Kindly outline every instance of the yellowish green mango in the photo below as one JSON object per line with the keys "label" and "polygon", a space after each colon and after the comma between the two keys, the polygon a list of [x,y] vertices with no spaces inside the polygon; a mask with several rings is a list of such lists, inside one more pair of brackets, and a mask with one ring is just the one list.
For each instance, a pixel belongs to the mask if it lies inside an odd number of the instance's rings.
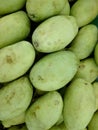
{"label": "yellowish green mango", "polygon": [[22,9],[26,2],[26,0],[0,0],[0,15],[3,15],[17,11],[21,9]]}
{"label": "yellowish green mango", "polygon": [[33,88],[28,78],[24,76],[7,84],[0,89],[0,120],[2,121],[14,118],[17,116],[19,116],[22,112],[26,111],[26,110],[30,104],[32,98],[33,92]]}
{"label": "yellowish green mango", "polygon": [[71,15],[75,17],[77,21],[79,27],[81,27],[88,24],[95,19],[98,13],[98,5],[96,0],[78,0],[78,2],[77,0],[71,8]]}
{"label": "yellowish green mango", "polygon": [[87,58],[85,59],[80,61],[79,67],[76,74],[74,78],[82,78],[86,80],[88,80],[86,81],[93,83],[91,82],[95,81],[98,76],[98,67],[95,62],[94,58]]}
{"label": "yellowish green mango", "polygon": [[28,109],[26,113],[26,120],[25,120],[28,130],[33,130],[31,129],[38,130],[47,130],[53,126],[58,120],[62,112],[63,106],[63,101],[61,95],[56,91],[51,91],[53,92],[48,92],[48,93],[44,95],[39,98],[33,103],[31,105]]}
{"label": "yellowish green mango", "polygon": [[30,18],[32,20],[36,22],[39,22],[44,20],[55,15],[59,14],[59,13],[63,8],[65,4],[66,0],[27,0],[26,5],[26,10],[28,14],[28,15]]}
{"label": "yellowish green mango", "polygon": [[77,71],[79,63],[79,60],[78,59],[73,52],[69,51],[59,51],[57,52],[53,52],[55,53],[48,54],[42,58],[37,62],[36,63],[31,69],[29,77],[31,82],[34,86],[36,88],[43,91],[50,91],[59,89],[63,87],[73,78]]}
{"label": "yellowish green mango", "polygon": [[65,125],[68,130],[81,130],[86,128],[92,117],[95,111],[95,105],[96,105],[95,101],[95,97],[94,92],[92,86],[92,84],[83,79],[78,78],[74,80],[69,84],[69,85],[66,91],[65,90],[64,101],[64,110],[63,108],[64,123]]}
{"label": "yellowish green mango", "polygon": [[3,124],[4,128],[8,128],[15,125],[23,124],[25,121],[25,112],[22,112],[21,114],[13,118],[5,120],[2,121],[2,126]]}
{"label": "yellowish green mango", "polygon": [[93,116],[91,120],[88,125],[88,130],[98,130],[98,111],[96,111]]}
{"label": "yellowish green mango", "polygon": [[57,15],[59,16],[55,16],[48,19],[42,22],[34,31],[32,35],[32,42],[34,46],[37,51],[47,53],[57,51],[62,49],[66,47],[74,38],[78,32],[78,28],[75,18],[73,16]]}
{"label": "yellowish green mango", "polygon": [[96,104],[96,110],[98,110],[98,82],[95,81],[93,84],[94,94],[95,92]]}
{"label": "yellowish green mango", "polygon": [[63,113],[61,113],[61,115],[55,125],[60,125],[63,121]]}
{"label": "yellowish green mango", "polygon": [[12,45],[7,46],[1,49],[0,50],[0,81],[1,83],[6,82],[12,81],[13,80],[21,76],[26,73],[33,63],[35,58],[35,52],[34,48],[31,43],[30,43],[27,41],[22,41],[18,42]]}
{"label": "yellowish green mango", "polygon": [[93,24],[89,24],[87,25],[86,25],[80,29],[76,37],[75,38],[72,42],[70,49],[72,51],[77,55],[80,60],[83,59],[87,58],[92,52],[96,44],[98,35],[98,31],[97,26],[96,26]]}
{"label": "yellowish green mango", "polygon": [[97,65],[98,65],[98,43],[97,43],[94,49],[94,58]]}
{"label": "yellowish green mango", "polygon": [[26,126],[24,125],[20,126],[13,126],[8,129],[9,130],[28,130]]}
{"label": "yellowish green mango", "polygon": [[26,13],[27,12],[21,11],[17,11],[17,12],[10,14],[7,15],[0,18],[0,48],[4,47],[8,45],[13,44],[16,42],[18,42],[25,39],[29,34],[30,32],[30,21]]}

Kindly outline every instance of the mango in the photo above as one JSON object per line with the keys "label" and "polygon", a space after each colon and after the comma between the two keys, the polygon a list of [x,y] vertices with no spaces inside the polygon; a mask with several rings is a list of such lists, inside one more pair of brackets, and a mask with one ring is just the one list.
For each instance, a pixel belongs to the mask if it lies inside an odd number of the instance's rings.
{"label": "mango", "polygon": [[48,93],[44,95],[39,98],[32,104],[31,105],[28,109],[26,113],[26,120],[25,120],[28,130],[32,130],[32,127],[35,130],[48,130],[50,128],[56,123],[60,116],[63,108],[63,101],[61,95],[56,91],[51,91],[53,92],[48,92]]}
{"label": "mango", "polygon": [[40,52],[48,53],[60,50],[65,48],[74,38],[78,32],[78,28],[75,18],[73,16],[57,15],[59,16],[55,16],[48,19],[42,22],[34,31],[32,35],[32,42],[36,50]]}
{"label": "mango", "polygon": [[92,117],[95,111],[95,105],[96,105],[95,101],[95,97],[94,92],[92,86],[92,84],[83,79],[79,78],[78,78],[74,80],[69,84],[69,85],[66,91],[65,90],[64,101],[64,110],[63,108],[64,123],[65,125],[68,130],[81,130],[86,128]]}
{"label": "mango", "polygon": [[30,18],[32,20],[36,22],[40,22],[48,18],[56,15],[59,14],[59,13],[63,8],[65,4],[66,0],[50,0],[52,1],[48,0],[47,1],[45,0],[40,0],[42,1],[38,0],[27,0],[26,5],[26,10],[28,14],[28,15]]}
{"label": "mango", "polygon": [[98,111],[96,111],[93,116],[91,120],[88,125],[88,130],[98,130]]}
{"label": "mango", "polygon": [[28,78],[24,76],[7,84],[3,87],[0,90],[0,102],[1,100],[0,105],[0,119],[1,121],[11,119],[19,115],[27,109],[31,101],[33,93],[33,88]]}
{"label": "mango", "polygon": [[17,11],[17,12],[10,14],[7,15],[0,18],[0,48],[4,47],[8,45],[13,44],[16,42],[18,42],[25,39],[29,35],[30,31],[30,21],[26,13],[27,12],[21,11]]}
{"label": "mango", "polygon": [[32,45],[32,44],[27,41],[21,41],[19,42],[18,42],[12,45],[10,45],[1,49],[0,50],[0,82],[2,83],[11,81],[21,76],[26,73],[33,63],[35,58],[35,51]]}
{"label": "mango", "polygon": [[13,0],[15,1],[11,0],[2,0],[4,1],[0,0],[0,15],[3,15],[11,13],[19,10],[23,8],[26,2],[26,0]]}
{"label": "mango", "polygon": [[59,52],[55,52],[47,55],[42,58],[34,65],[33,66],[30,71],[29,78],[30,76],[30,80],[34,87],[40,90],[47,91],[51,91],[59,89],[63,87],[69,82],[70,82],[72,78],[73,78],[77,71],[79,63],[79,60],[78,59],[73,52],[69,51],[57,51]]}
{"label": "mango", "polygon": [[88,24],[93,21],[96,17],[98,12],[98,5],[96,0],[77,0],[71,8],[71,13],[70,14],[76,18],[77,22],[79,27],[81,27]]}
{"label": "mango", "polygon": [[73,40],[69,49],[75,53],[81,61],[82,58],[83,59],[87,58],[92,52],[95,46],[97,41],[98,31],[97,26],[96,26],[93,24],[89,24],[87,25],[86,25],[80,29],[77,35],[74,40]]}

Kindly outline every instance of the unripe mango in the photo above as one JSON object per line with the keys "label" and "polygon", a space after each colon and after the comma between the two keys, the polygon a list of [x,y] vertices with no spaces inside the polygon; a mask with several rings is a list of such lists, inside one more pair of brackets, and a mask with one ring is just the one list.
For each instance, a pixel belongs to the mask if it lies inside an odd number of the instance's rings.
{"label": "unripe mango", "polygon": [[48,130],[50,128],[56,123],[60,116],[63,108],[63,103],[61,95],[56,91],[51,91],[53,92],[49,92],[46,94],[37,99],[28,109],[26,115],[26,123],[28,130],[33,130],[31,129],[38,130]]}
{"label": "unripe mango", "polygon": [[78,32],[78,28],[75,18],[72,16],[58,15],[60,16],[55,16],[48,19],[41,23],[35,30],[32,35],[32,42],[34,46],[37,51],[47,53],[57,51],[62,49],[66,47],[74,38]]}
{"label": "unripe mango", "polygon": [[79,0],[74,3],[74,4],[71,8],[71,15],[75,17],[77,21],[79,27],[81,27],[88,24],[96,18],[98,11],[97,12],[98,8],[98,5],[96,0]]}
{"label": "unripe mango", "polygon": [[93,89],[91,83],[90,83],[83,79],[78,78],[78,79],[73,80],[70,84],[65,92],[64,99],[64,108],[63,112],[64,120],[65,125],[68,130],[81,130],[85,128],[86,128],[92,117],[95,111],[95,97]]}
{"label": "unripe mango", "polygon": [[32,20],[36,22],[39,22],[46,19],[47,18],[52,17],[50,16],[54,16],[58,14],[59,14],[59,13],[63,8],[65,4],[65,1],[67,0],[27,0],[26,4],[26,8],[28,15],[30,18]]}
{"label": "unripe mango", "polygon": [[0,119],[1,121],[10,119],[15,117],[19,115],[26,110],[30,103],[32,98],[33,93],[33,89],[31,84],[28,78],[24,76],[25,77],[18,78],[20,79],[14,80],[14,81],[7,84],[3,87],[0,90],[0,102],[1,100],[0,105]]}
{"label": "unripe mango", "polygon": [[26,2],[26,0],[13,0],[15,1],[11,0],[0,0],[0,15],[3,15],[17,11],[21,9],[22,9],[23,5],[24,6]]}
{"label": "unripe mango", "polygon": [[57,52],[56,52],[49,54],[42,58],[37,62],[36,63],[31,69],[30,74],[30,78],[31,82],[34,86],[36,88],[40,90],[46,91],[50,91],[59,89],[65,86],[74,76],[75,75],[78,68],[79,62],[78,58],[77,58],[73,52],[69,51],[59,51]]}
{"label": "unripe mango", "polygon": [[13,44],[16,42],[18,42],[25,39],[29,34],[30,32],[30,21],[27,15],[24,11],[17,11],[17,12],[10,14],[7,15],[0,18],[0,48],[4,47],[8,45]]}
{"label": "unripe mango", "polygon": [[26,73],[33,63],[35,58],[35,51],[31,43],[30,43],[26,41],[21,41],[19,42],[18,42],[12,45],[10,45],[1,49],[0,50],[0,82],[8,82],[13,80],[21,76]]}

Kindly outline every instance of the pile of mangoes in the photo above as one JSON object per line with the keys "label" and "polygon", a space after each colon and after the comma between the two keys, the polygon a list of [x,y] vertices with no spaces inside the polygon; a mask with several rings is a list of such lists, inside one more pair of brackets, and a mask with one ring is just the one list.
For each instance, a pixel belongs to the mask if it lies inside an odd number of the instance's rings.
{"label": "pile of mangoes", "polygon": [[98,24],[94,24],[94,21],[98,20],[98,0],[0,0],[0,130],[98,130],[98,62]]}

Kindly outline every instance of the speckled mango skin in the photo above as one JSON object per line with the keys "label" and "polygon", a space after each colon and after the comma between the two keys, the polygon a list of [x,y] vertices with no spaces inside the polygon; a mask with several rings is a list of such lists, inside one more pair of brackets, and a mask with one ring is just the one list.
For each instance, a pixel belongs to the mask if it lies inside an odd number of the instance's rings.
{"label": "speckled mango skin", "polygon": [[78,28],[75,18],[73,16],[69,16],[60,15],[56,16],[55,16],[48,19],[41,23],[35,30],[32,35],[32,42],[36,50],[40,52],[48,53],[58,51],[66,47],[74,38],[78,32]]}
{"label": "speckled mango skin", "polygon": [[26,120],[25,120],[28,130],[32,130],[32,127],[35,130],[48,130],[50,128],[56,123],[60,116],[63,108],[63,101],[61,95],[56,91],[51,91],[53,92],[49,92],[38,99],[32,104],[31,105],[29,109],[27,111],[26,116]]}
{"label": "speckled mango skin", "polygon": [[0,18],[0,48],[2,48],[11,44],[15,44],[13,43],[18,42],[25,39],[29,34],[30,32],[30,21],[26,13],[27,12],[21,11],[17,11],[17,12],[10,14],[7,15]]}
{"label": "speckled mango skin", "polygon": [[46,91],[50,91],[59,89],[65,86],[74,76],[78,68],[79,62],[78,58],[77,58],[73,52],[69,51],[57,51],[59,52],[55,52],[47,55],[41,59],[37,62],[36,63],[31,69],[30,73],[29,77],[30,76],[31,83],[35,86],[34,87],[40,90]]}
{"label": "speckled mango skin", "polygon": [[96,104],[94,92],[92,86],[92,84],[83,79],[79,78],[78,78],[74,80],[73,80],[65,92],[64,99],[64,108],[63,112],[64,120],[65,125],[68,130],[81,130],[85,128],[86,128],[92,117],[94,113],[96,108]]}

